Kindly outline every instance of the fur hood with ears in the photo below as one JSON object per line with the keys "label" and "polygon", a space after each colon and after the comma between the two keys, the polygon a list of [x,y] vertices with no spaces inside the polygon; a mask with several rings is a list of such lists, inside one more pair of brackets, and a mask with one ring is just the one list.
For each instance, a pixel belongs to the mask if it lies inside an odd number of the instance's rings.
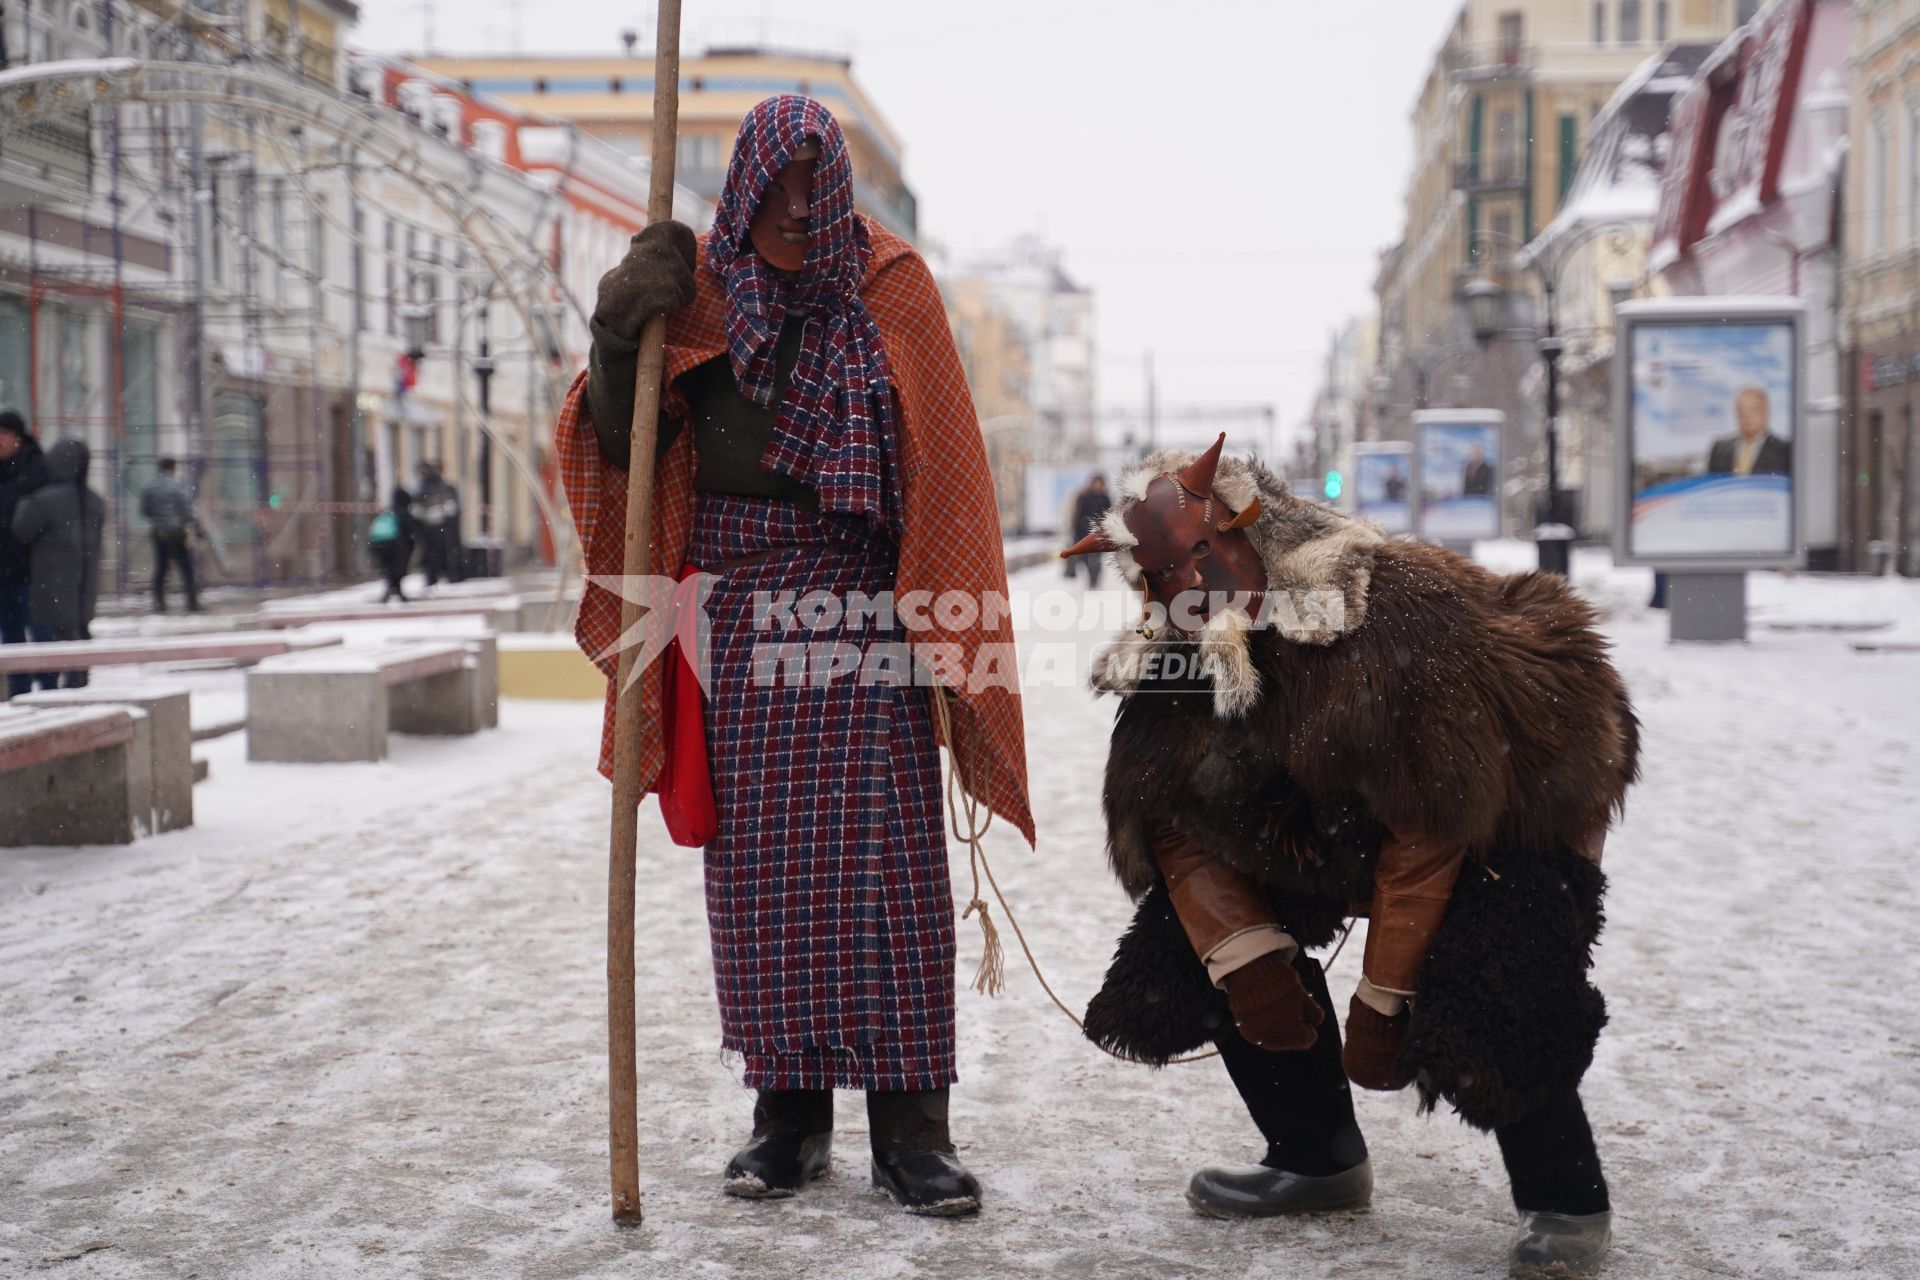
{"label": "fur hood with ears", "polygon": [[[1265,567],[1269,597],[1266,623],[1284,640],[1303,645],[1327,646],[1358,629],[1365,622],[1376,549],[1388,540],[1378,526],[1293,496],[1284,481],[1257,460],[1221,456],[1215,476],[1213,491],[1237,513],[1258,500],[1261,515],[1245,532]],[[1242,714],[1258,696],[1258,677],[1246,650],[1254,627],[1242,611],[1228,610],[1210,619],[1199,640],[1199,658],[1214,680],[1217,713],[1228,718]],[[1187,450],[1165,450],[1150,456],[1120,481],[1120,496],[1100,526],[1117,549],[1112,553],[1130,580],[1139,577],[1131,549],[1138,542],[1125,523],[1125,513],[1142,499],[1154,478],[1181,471],[1198,456]],[[1128,694],[1138,685],[1142,661],[1162,643],[1126,632],[1095,658],[1092,681],[1097,690]]]}

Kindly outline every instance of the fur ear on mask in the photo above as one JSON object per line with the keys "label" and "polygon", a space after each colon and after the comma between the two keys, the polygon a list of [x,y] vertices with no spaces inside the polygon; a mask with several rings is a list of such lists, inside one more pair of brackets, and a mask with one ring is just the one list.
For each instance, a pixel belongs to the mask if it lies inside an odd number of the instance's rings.
{"label": "fur ear on mask", "polygon": [[1222,532],[1250,527],[1259,519],[1263,508],[1260,501],[1257,497],[1250,504],[1229,520],[1221,523],[1217,528]]}

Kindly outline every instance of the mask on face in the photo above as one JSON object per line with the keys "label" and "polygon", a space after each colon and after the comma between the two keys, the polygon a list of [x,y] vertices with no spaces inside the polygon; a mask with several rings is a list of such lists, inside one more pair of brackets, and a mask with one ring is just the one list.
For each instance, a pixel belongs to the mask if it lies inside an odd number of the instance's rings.
{"label": "mask on face", "polygon": [[815,165],[821,151],[817,143],[807,142],[794,151],[791,160],[776,174],[772,184],[763,195],[749,224],[749,239],[754,249],[767,264],[780,271],[797,272],[804,268],[812,214],[811,195]]}
{"label": "mask on face", "polygon": [[[1154,477],[1143,497],[1122,507],[1121,518],[1134,543],[1126,548],[1141,571],[1147,597],[1167,608],[1175,619],[1209,617],[1222,596],[1239,596],[1252,614],[1266,586],[1265,567],[1244,531],[1260,517],[1259,501],[1236,513],[1215,495],[1212,487],[1225,437],[1223,432],[1212,447],[1179,472]],[[1119,549],[1105,529],[1096,528],[1062,555],[1067,556]]]}

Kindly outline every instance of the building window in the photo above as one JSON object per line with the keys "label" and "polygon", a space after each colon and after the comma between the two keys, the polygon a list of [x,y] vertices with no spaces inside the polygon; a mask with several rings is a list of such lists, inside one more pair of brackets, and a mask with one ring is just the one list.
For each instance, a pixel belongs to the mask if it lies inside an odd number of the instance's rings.
{"label": "building window", "polygon": [[1521,12],[1507,12],[1500,15],[1498,20],[1501,57],[1502,63],[1513,63],[1518,61],[1523,40],[1524,16]]}
{"label": "building window", "polygon": [[1904,243],[1911,245],[1920,242],[1920,98],[1908,100],[1906,107],[1907,139],[1907,166],[1905,176],[1906,198],[1904,202]]}
{"label": "building window", "polygon": [[1606,43],[1606,7],[1605,0],[1595,0],[1592,9],[1593,18],[1592,35],[1592,40],[1595,45],[1600,45]]}
{"label": "building window", "polygon": [[1665,43],[1669,38],[1670,6],[1667,0],[1657,0],[1655,7],[1655,42]]}
{"label": "building window", "polygon": [[1867,201],[1866,216],[1867,248],[1869,253],[1880,253],[1886,249],[1885,218],[1887,203],[1890,143],[1888,122],[1883,115],[1871,121],[1867,161]]}
{"label": "building window", "polygon": [[1620,0],[1618,28],[1618,35],[1620,44],[1635,44],[1641,41],[1641,11],[1640,0]]}
{"label": "building window", "polygon": [[1564,203],[1577,171],[1577,116],[1563,113],[1559,118],[1558,143],[1558,184],[1557,205]]}

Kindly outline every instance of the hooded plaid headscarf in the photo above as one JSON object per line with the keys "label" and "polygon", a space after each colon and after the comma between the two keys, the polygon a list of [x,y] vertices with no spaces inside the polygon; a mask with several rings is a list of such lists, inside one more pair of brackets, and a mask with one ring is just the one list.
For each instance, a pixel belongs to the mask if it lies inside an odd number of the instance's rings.
{"label": "hooded plaid headscarf", "polygon": [[[801,347],[762,465],[816,489],[822,510],[900,529],[892,375],[878,326],[859,295],[872,254],[868,230],[854,212],[852,173],[844,136],[826,107],[804,96],[780,95],[761,102],[743,120],[708,241],[706,265],[719,276],[725,293],[730,362],[742,393],[761,406],[771,405],[775,389],[777,339],[789,312],[806,315]],[[812,216],[804,266],[795,277],[771,269],[751,247],[748,228],[758,205],[795,150],[810,140],[820,147],[810,197]]]}

